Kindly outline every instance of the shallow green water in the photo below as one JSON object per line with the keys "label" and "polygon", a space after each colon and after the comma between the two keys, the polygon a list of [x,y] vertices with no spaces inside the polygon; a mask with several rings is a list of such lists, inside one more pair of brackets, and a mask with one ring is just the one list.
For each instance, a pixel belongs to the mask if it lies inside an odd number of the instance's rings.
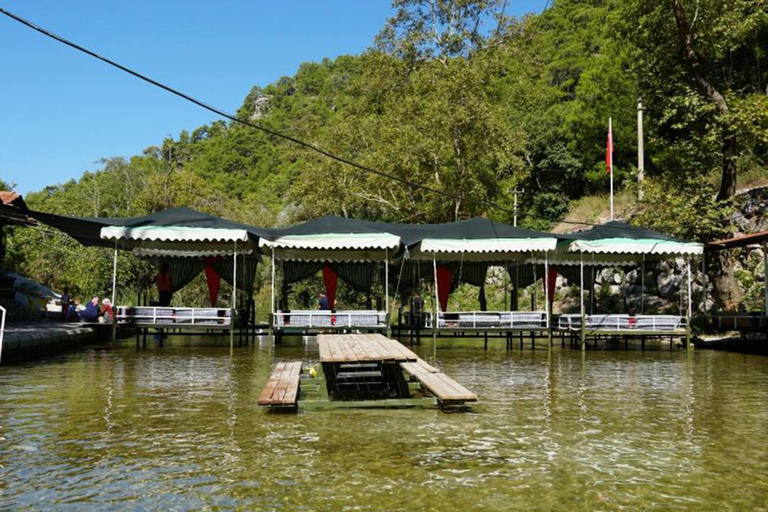
{"label": "shallow green water", "polygon": [[482,342],[442,342],[436,353],[429,343],[415,350],[476,393],[481,401],[472,414],[447,414],[428,409],[311,411],[296,415],[268,415],[254,404],[275,359],[318,359],[316,343],[295,340],[282,347],[235,348],[232,358],[227,347],[195,346],[188,341],[138,352],[130,342],[111,351],[106,345],[29,364],[0,368],[0,509],[174,510],[239,508],[253,510],[756,510],[768,510],[768,357],[701,351],[689,356],[679,351],[579,351],[567,349],[482,350]]}

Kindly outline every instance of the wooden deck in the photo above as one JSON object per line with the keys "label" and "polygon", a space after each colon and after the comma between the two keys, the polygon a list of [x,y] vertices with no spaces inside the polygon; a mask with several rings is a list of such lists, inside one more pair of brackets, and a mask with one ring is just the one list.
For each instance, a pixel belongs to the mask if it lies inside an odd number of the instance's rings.
{"label": "wooden deck", "polygon": [[399,342],[387,338],[380,334],[324,334],[317,337],[321,361],[325,363],[392,362],[414,362],[418,360],[418,356]]}
{"label": "wooden deck", "polygon": [[299,389],[300,376],[302,367],[302,362],[279,362],[276,366],[271,375],[258,400],[258,405],[272,407],[296,407]]}
{"label": "wooden deck", "polygon": [[401,362],[400,367],[418,381],[430,392],[436,396],[441,403],[458,405],[468,402],[477,402],[477,396],[449,377],[436,368],[430,365],[421,359],[418,359],[414,362]]}

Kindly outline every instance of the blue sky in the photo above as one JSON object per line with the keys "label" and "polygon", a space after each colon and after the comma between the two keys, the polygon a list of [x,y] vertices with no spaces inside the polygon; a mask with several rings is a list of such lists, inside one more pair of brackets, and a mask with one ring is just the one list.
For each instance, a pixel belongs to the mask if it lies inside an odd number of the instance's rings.
{"label": "blue sky", "polygon": [[[235,112],[253,85],[266,85],[283,76],[294,74],[300,63],[365,51],[392,12],[388,0],[183,1],[179,0],[0,0],[2,7],[49,30],[225,110]],[[214,115],[51,40],[0,15],[0,152],[0,179],[17,184],[16,190],[24,194],[80,176],[84,171],[97,169],[100,157],[131,156],[185,129],[191,130],[216,119]],[[516,15],[543,10],[546,0],[511,1],[507,13]]]}

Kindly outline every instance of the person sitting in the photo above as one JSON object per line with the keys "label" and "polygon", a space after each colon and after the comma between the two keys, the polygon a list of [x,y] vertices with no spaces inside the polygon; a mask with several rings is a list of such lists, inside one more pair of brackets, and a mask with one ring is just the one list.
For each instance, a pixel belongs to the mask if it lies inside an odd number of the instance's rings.
{"label": "person sitting", "polygon": [[104,323],[112,323],[114,316],[113,306],[109,298],[104,298],[102,301],[102,306],[100,311],[100,315],[103,319]]}
{"label": "person sitting", "polygon": [[99,301],[99,296],[94,296],[91,301],[87,303],[85,309],[80,313],[80,317],[83,322],[87,322],[92,323],[98,322],[100,314],[100,310],[98,305]]}
{"label": "person sitting", "polygon": [[156,277],[156,281],[159,295],[159,301],[158,305],[165,307],[170,306],[172,295],[171,274],[170,276],[169,265],[167,262],[163,262],[160,267],[160,271]]}
{"label": "person sitting", "polygon": [[68,310],[66,318],[67,318],[67,321],[74,322],[79,321],[79,317],[78,308],[80,304],[76,298],[70,301]]}
{"label": "person sitting", "polygon": [[69,320],[70,310],[71,296],[68,287],[65,287],[62,294],[60,299],[62,315],[62,318],[65,322]]}
{"label": "person sitting", "polygon": [[326,294],[320,291],[319,296],[319,309],[322,310],[329,310],[331,309],[330,305],[329,300]]}

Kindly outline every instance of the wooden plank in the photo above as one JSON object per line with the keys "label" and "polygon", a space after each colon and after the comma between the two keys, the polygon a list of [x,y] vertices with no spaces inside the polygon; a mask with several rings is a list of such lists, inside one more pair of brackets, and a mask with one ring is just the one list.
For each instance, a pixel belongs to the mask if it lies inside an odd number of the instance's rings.
{"label": "wooden plank", "polygon": [[362,358],[360,360],[369,361],[377,361],[381,360],[379,352],[370,345],[369,335],[354,334],[352,339],[354,339],[357,343],[360,348]]}
{"label": "wooden plank", "polygon": [[350,349],[355,355],[357,361],[370,361],[368,354],[359,341],[355,335],[349,335],[351,336],[347,339],[347,343]]}
{"label": "wooden plank", "polygon": [[257,402],[260,405],[265,405],[270,404],[275,390],[279,382],[285,363],[279,361],[269,378]]}
{"label": "wooden plank", "polygon": [[319,335],[317,336],[320,359],[323,361],[330,359],[331,355],[328,345],[327,340],[330,335]]}
{"label": "wooden plank", "polygon": [[414,376],[418,374],[425,373],[439,373],[440,370],[430,365],[423,360],[419,358],[414,362],[403,362],[399,364],[405,371]]}
{"label": "wooden plank", "polygon": [[301,362],[288,363],[291,367],[288,373],[288,388],[283,399],[283,404],[295,404],[298,394],[301,370],[302,366]]}
{"label": "wooden plank", "polygon": [[390,351],[392,351],[395,355],[396,360],[416,361],[420,358],[412,351],[403,345],[399,342],[395,340],[387,338],[380,334],[376,334],[379,340],[384,340],[383,343],[386,343]]}
{"label": "wooden plank", "polygon": [[302,364],[301,362],[279,362],[274,369],[257,402],[259,405],[274,406],[278,406],[295,405],[298,394]]}
{"label": "wooden plank", "polygon": [[395,361],[400,359],[399,354],[391,345],[386,338],[381,337],[374,335],[369,335],[367,338],[367,342],[372,350],[376,351],[380,360],[385,361]]}
{"label": "wooden plank", "polygon": [[446,396],[441,399],[445,400],[457,400],[474,401],[477,399],[476,395],[451,378],[443,373],[433,373],[434,376],[442,381],[445,387]]}
{"label": "wooden plank", "polygon": [[339,342],[339,346],[347,362],[358,362],[358,355],[353,349],[349,342],[348,337],[341,335],[337,337]]}
{"label": "wooden plank", "polygon": [[421,384],[441,401],[458,402],[462,402],[477,401],[477,396],[443,373],[419,359],[418,362],[410,362],[400,363],[401,368],[418,380]]}

